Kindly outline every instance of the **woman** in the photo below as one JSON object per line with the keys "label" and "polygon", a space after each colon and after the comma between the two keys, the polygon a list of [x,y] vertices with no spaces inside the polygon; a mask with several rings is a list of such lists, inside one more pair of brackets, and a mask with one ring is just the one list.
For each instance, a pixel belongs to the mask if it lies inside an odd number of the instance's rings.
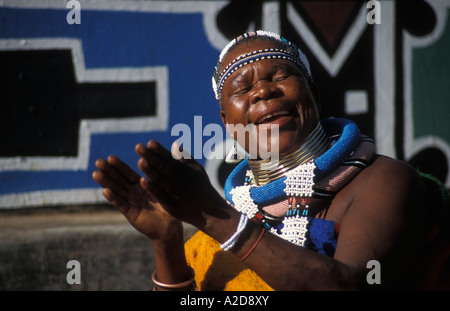
{"label": "woman", "polygon": [[[319,121],[318,92],[313,82],[307,59],[296,46],[276,34],[260,31],[246,34],[232,41],[221,54],[213,79],[213,87],[221,109],[220,114],[225,125],[278,126],[279,163],[260,159],[242,161],[228,178],[225,190],[227,202],[215,191],[202,167],[193,160],[177,158],[155,141],[135,146],[140,159],[137,166],[149,179],[142,178],[115,156],[95,162],[99,170],[93,173],[94,180],[104,187],[103,195],[120,210],[134,227],[153,241],[156,264],[153,280],[159,290],[193,290],[197,286],[201,289],[227,289],[322,290],[380,288],[401,288],[410,277],[433,227],[432,221],[424,216],[427,212],[425,187],[419,175],[405,163],[375,154],[373,142],[359,133],[357,126],[350,121],[339,119]],[[381,284],[369,285],[367,264],[374,259],[381,265]],[[184,247],[182,221],[192,224],[200,230]],[[231,135],[248,152],[250,136],[246,141],[236,130]],[[179,148],[173,148],[173,153],[180,153]]]}

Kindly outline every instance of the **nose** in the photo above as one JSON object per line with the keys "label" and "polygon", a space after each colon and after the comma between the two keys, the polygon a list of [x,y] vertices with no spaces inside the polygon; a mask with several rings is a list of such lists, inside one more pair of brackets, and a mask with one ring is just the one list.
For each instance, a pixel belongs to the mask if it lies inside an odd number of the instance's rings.
{"label": "nose", "polygon": [[253,86],[250,101],[253,105],[254,104],[262,100],[268,100],[276,96],[276,95],[279,91],[270,81],[264,80],[260,80]]}

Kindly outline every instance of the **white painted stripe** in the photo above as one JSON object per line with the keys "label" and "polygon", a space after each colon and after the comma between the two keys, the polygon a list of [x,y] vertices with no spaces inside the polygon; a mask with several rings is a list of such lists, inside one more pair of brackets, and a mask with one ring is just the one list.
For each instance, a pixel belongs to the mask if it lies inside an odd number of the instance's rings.
{"label": "white painted stripe", "polygon": [[395,100],[395,23],[395,2],[387,1],[380,6],[380,14],[382,17],[382,23],[373,26],[374,30],[374,99],[375,103],[374,130],[377,152],[395,158],[396,156],[395,133],[395,109],[396,105]]}
{"label": "white painted stripe", "polygon": [[364,31],[367,26],[366,16],[367,10],[365,6],[363,5],[350,28],[334,54],[331,58],[320,44],[316,37],[296,11],[291,3],[287,3],[287,15],[290,21],[298,33],[305,43],[310,48],[312,53],[329,73],[333,78],[337,75]]}
{"label": "white painted stripe", "polygon": [[168,130],[169,116],[168,68],[163,66],[132,68],[86,69],[80,40],[76,39],[59,38],[53,39],[0,40],[0,50],[31,50],[70,49],[72,54],[76,81],[80,83],[91,82],[156,82],[157,106],[156,116],[150,116],[123,118],[112,118],[81,120],[79,130],[79,138],[78,153],[77,157],[28,156],[24,157],[20,156],[7,158],[0,158],[0,171],[29,170],[41,171],[50,170],[85,170],[88,165],[91,135],[102,133],[137,132],[160,130]]}
{"label": "white painted stripe", "polygon": [[101,187],[96,188],[89,188],[65,190],[56,190],[38,191],[22,193],[14,193],[0,196],[0,208],[14,209],[24,207],[50,206],[80,204],[86,204],[107,203],[106,199],[103,197]]}
{"label": "white painted stripe", "polygon": [[[433,44],[442,37],[445,27],[448,22],[448,17],[447,13],[450,6],[450,2],[443,0],[428,1],[437,16],[436,24],[431,34],[423,37],[416,37],[403,30],[403,38],[404,56],[403,60],[404,76],[404,128],[405,138],[404,142],[405,152],[405,159],[408,160],[420,151],[430,147],[436,147],[445,153],[447,160],[447,165],[450,169],[450,147],[449,143],[439,137],[431,135],[417,138],[414,138],[412,91],[412,50],[421,47],[426,47]],[[450,187],[450,171],[445,182],[446,187]]]}
{"label": "white painted stripe", "polygon": [[[223,49],[229,41],[217,28],[216,17],[219,11],[229,4],[229,1],[139,1],[123,0],[125,1],[115,0],[102,1],[94,0],[80,0],[81,12],[86,9],[91,10],[119,11],[124,12],[144,12],[167,13],[201,13],[203,17],[203,28],[210,44],[219,50]],[[0,6],[14,8],[42,8],[61,9],[71,11],[66,8],[67,0],[0,0]]]}

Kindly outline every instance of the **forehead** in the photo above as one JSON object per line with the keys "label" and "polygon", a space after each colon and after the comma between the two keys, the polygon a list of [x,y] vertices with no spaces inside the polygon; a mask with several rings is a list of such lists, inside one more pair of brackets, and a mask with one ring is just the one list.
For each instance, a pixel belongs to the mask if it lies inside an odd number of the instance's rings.
{"label": "forehead", "polygon": [[279,48],[282,46],[274,42],[266,41],[262,41],[257,39],[252,41],[247,41],[240,43],[229,52],[224,58],[222,62],[220,70],[223,70],[227,65],[240,56],[259,50],[271,48]]}

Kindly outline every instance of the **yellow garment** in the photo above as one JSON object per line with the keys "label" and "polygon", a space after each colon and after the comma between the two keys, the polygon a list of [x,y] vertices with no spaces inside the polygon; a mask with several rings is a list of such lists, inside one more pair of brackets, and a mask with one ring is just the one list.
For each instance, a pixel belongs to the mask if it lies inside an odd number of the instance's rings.
{"label": "yellow garment", "polygon": [[196,274],[195,279],[199,290],[208,291],[269,291],[274,290],[266,283],[252,270],[251,270],[232,253],[221,250],[219,243],[204,233],[200,231],[186,242],[185,247],[186,257],[189,265],[194,269]]}

